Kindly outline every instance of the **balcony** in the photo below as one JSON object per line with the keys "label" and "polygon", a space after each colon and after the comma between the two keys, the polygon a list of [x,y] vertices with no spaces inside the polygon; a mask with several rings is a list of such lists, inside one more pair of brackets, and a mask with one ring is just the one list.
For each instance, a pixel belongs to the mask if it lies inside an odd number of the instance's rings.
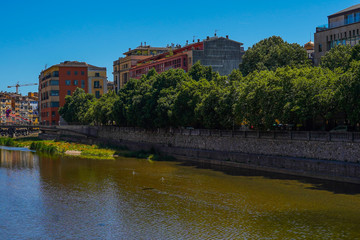
{"label": "balcony", "polygon": [[103,87],[101,85],[98,85],[94,86],[94,89],[101,89]]}
{"label": "balcony", "polygon": [[316,32],[320,32],[335,28],[344,26],[349,25],[351,24],[360,22],[360,17],[354,17],[356,18],[342,20],[340,21],[332,22],[329,24],[319,25],[321,26],[316,27]]}

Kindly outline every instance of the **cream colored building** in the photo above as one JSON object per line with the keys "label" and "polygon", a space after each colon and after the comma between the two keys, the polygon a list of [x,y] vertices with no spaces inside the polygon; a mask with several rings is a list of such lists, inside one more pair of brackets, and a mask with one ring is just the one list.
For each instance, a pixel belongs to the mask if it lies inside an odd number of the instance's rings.
{"label": "cream colored building", "polygon": [[328,24],[316,28],[316,32],[314,35],[315,48],[314,61],[315,65],[319,64],[322,56],[324,56],[329,50],[338,45],[349,45],[353,46],[359,43],[360,37],[360,3],[351,7],[345,9],[329,16],[328,17]]}
{"label": "cream colored building", "polygon": [[136,66],[139,60],[145,59],[149,57],[164,53],[170,50],[169,48],[159,47],[150,47],[152,46],[144,44],[146,45],[141,45],[135,49],[131,49],[123,54],[126,56],[121,58],[113,62],[113,69],[114,85],[116,93],[121,88],[130,80],[130,76],[129,72],[132,66]]}

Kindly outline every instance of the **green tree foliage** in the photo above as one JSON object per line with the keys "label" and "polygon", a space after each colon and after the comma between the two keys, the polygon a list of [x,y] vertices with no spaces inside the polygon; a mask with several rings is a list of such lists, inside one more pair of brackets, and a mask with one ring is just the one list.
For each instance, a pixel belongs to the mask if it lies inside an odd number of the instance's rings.
{"label": "green tree foliage", "polygon": [[342,75],[340,79],[340,87],[339,96],[342,109],[345,113],[347,118],[353,126],[360,122],[360,65],[360,61],[353,61],[350,66],[349,71]]}
{"label": "green tree foliage", "polygon": [[337,68],[341,68],[346,71],[350,66],[350,62],[352,61],[352,47],[349,45],[338,45],[329,51],[321,58],[320,65],[321,67],[326,68],[333,70]]}
{"label": "green tree foliage", "polygon": [[[194,64],[187,74],[181,69],[171,69],[160,74],[153,69],[139,79],[130,79],[118,93],[110,92],[96,100],[92,94],[87,94],[81,89],[77,89],[72,96],[67,96],[65,105],[58,111],[68,123],[94,124],[128,126],[146,128],[161,128],[182,127],[232,129],[245,125],[264,130],[271,129],[275,123],[302,125],[306,129],[310,130],[321,121],[324,128],[337,116],[346,115],[344,120],[354,125],[360,124],[360,46],[352,48],[344,47],[338,47],[325,56],[320,68],[307,65],[306,54],[296,45],[287,43],[277,36],[264,40],[257,44],[250,50],[242,66],[246,71],[235,70],[228,76],[221,76],[210,67],[203,66],[199,63]],[[337,63],[339,56],[343,56],[341,65]]]}
{"label": "green tree foliage", "polygon": [[296,66],[309,65],[309,60],[308,60],[306,51],[303,47],[298,44],[292,44],[285,42],[282,38],[277,36],[275,36],[262,40],[246,51],[242,59],[242,62],[239,66],[240,70],[245,76],[254,71],[269,70],[275,70],[279,67],[290,66]]}
{"label": "green tree foliage", "polygon": [[105,93],[102,97],[93,103],[87,114],[89,114],[93,116],[93,122],[96,124],[102,124],[104,125],[113,123],[115,120],[114,111],[113,113],[114,108],[113,106],[119,97],[120,96],[116,95],[114,91],[111,91],[106,94]]}
{"label": "green tree foliage", "polygon": [[86,94],[84,90],[80,88],[77,88],[74,92],[72,96],[66,96],[64,106],[59,109],[59,114],[63,117],[66,122],[71,123],[89,124],[93,121],[93,117],[91,114],[87,114],[89,109],[90,109],[95,100],[95,99],[94,95],[88,94]]}
{"label": "green tree foliage", "polygon": [[189,75],[193,80],[198,81],[201,79],[205,79],[208,81],[210,81],[214,79],[214,78],[219,74],[213,71],[211,66],[205,66],[201,65],[199,61],[193,65],[189,71]]}
{"label": "green tree foliage", "polygon": [[329,70],[311,67],[295,68],[285,67],[287,68],[278,68],[275,72],[269,71],[254,72],[246,77],[247,79],[241,88],[238,88],[239,94],[239,98],[235,106],[235,110],[237,122],[244,122],[259,129],[268,129],[277,122],[288,123],[302,123],[306,125],[308,120],[312,120],[320,116],[325,122],[338,112],[339,101],[337,93],[338,87],[339,75]]}

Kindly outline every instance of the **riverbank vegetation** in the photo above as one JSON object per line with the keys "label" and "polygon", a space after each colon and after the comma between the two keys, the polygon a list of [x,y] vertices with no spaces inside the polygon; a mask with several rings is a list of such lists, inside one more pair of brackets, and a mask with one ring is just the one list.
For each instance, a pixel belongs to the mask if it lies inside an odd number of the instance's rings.
{"label": "riverbank vegetation", "polygon": [[23,138],[0,138],[0,146],[21,147],[28,148],[35,151],[39,153],[43,153],[51,155],[77,155],[88,158],[97,158],[106,159],[113,158],[119,156],[129,157],[134,158],[139,158],[160,161],[173,160],[173,157],[165,156],[160,154],[154,150],[148,151],[131,151],[125,147],[112,146],[104,145],[89,145],[72,142],[59,141],[53,140],[42,140],[36,137],[25,137]]}
{"label": "riverbank vegetation", "polygon": [[68,123],[113,125],[149,128],[160,128],[183,127],[227,129],[237,128],[243,125],[256,129],[270,129],[277,124],[300,126],[307,130],[328,130],[340,123],[355,126],[360,123],[360,47],[356,46],[352,48],[344,46],[335,47],[323,57],[321,66],[313,67],[307,56],[305,49],[297,44],[290,44],[285,42],[279,37],[271,37],[256,44],[246,52],[238,69],[227,76],[221,76],[210,67],[194,64],[188,72],[178,69],[171,69],[160,74],[153,69],[139,79],[130,79],[118,93],[111,92],[97,99],[92,94],[87,94],[81,89],[77,89],[72,96],[66,96],[66,104],[58,111]]}

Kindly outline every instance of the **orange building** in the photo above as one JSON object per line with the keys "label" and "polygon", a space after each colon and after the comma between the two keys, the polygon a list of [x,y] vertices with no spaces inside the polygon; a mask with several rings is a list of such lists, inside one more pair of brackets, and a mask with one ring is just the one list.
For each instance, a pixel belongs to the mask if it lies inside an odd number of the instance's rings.
{"label": "orange building", "polygon": [[106,68],[93,66],[84,62],[70,61],[66,61],[50,67],[42,71],[39,76],[39,94],[40,122],[45,125],[55,125],[59,124],[60,118],[58,111],[60,107],[64,106],[65,102],[65,97],[72,94],[77,88],[81,88],[85,90],[86,93],[92,93],[98,98],[107,92],[107,85]]}

